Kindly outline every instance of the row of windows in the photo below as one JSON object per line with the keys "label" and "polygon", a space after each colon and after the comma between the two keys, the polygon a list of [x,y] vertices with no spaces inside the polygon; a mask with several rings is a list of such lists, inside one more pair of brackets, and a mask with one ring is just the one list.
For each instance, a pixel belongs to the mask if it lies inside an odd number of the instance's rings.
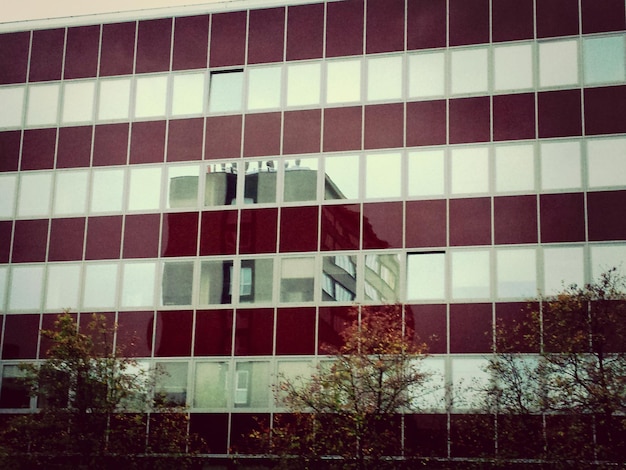
{"label": "row of windows", "polygon": [[[158,119],[167,116],[177,117],[219,113],[237,113],[279,109],[366,102],[394,101],[494,92],[514,91],[561,86],[573,87],[579,85],[579,39],[557,41],[464,49],[407,55],[397,55],[323,62],[309,62],[282,66],[250,67],[245,71],[183,73],[167,75],[151,75],[103,80],[72,81],[0,88],[0,107],[7,111],[0,116],[0,128],[22,127],[25,114],[25,126],[34,127],[128,120],[131,116],[135,119]],[[584,38],[582,47],[583,83],[587,85],[622,83],[626,80],[625,51],[625,35]],[[538,70],[537,83],[534,71]]]}
{"label": "row of windows", "polygon": [[626,184],[626,137],[599,139],[550,141],[515,145],[459,147],[390,153],[330,155],[322,157],[307,156],[303,158],[236,161],[197,164],[95,168],[91,170],[65,170],[0,174],[0,219],[44,217],[58,217],[113,213],[206,208],[232,206],[269,205],[308,202],[413,198],[417,199],[450,196],[543,192],[621,187]]}
{"label": "row of windows", "polygon": [[112,263],[59,263],[0,266],[0,306],[6,304],[4,311],[14,312],[33,311],[57,311],[68,307],[83,310],[99,310],[189,306],[254,305],[269,305],[273,303],[357,302],[435,301],[452,300],[525,299],[535,297],[538,292],[553,294],[569,283],[583,284],[588,274],[595,278],[603,271],[615,266],[620,267],[626,259],[626,250],[623,244],[590,246],[590,263],[585,262],[585,247],[572,245],[537,248],[453,249],[448,251],[411,253],[405,258],[401,253],[337,254],[319,256],[238,258],[164,261],[160,262],[151,261]]}

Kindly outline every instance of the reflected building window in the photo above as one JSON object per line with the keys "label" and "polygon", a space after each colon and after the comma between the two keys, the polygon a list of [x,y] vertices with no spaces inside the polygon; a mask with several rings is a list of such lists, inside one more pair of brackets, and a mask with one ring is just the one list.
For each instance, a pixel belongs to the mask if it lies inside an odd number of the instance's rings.
{"label": "reflected building window", "polygon": [[400,262],[399,255],[395,254],[369,254],[365,256],[365,299],[370,300],[393,302],[399,300],[400,282],[399,284]]}
{"label": "reflected building window", "polygon": [[352,301],[356,299],[357,285],[357,258],[353,255],[334,255],[332,256],[323,256],[322,301]]}
{"label": "reflected building window", "polygon": [[271,393],[271,388],[269,385],[269,362],[242,362],[236,362],[233,380],[233,403],[236,408],[263,408],[268,406]]}
{"label": "reflected building window", "polygon": [[237,186],[237,163],[215,163],[207,165],[205,179],[204,202],[204,207],[227,205],[231,205],[236,203]]}

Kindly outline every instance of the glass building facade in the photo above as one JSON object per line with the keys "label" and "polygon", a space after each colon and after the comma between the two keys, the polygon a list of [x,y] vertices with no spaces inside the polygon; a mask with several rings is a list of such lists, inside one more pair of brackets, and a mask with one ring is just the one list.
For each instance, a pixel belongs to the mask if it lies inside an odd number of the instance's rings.
{"label": "glass building facade", "polygon": [[[52,20],[36,24],[0,24],[0,292],[2,371],[0,412],[15,413],[37,405],[13,393],[18,363],[45,358],[47,344],[38,331],[51,327],[58,312],[69,307],[82,326],[95,311],[120,325],[114,343],[128,355],[169,371],[161,390],[189,409],[191,428],[206,438],[214,456],[235,452],[257,419],[270,421],[280,410],[273,401],[271,386],[278,374],[302,375],[324,355],[323,344],[337,344],[350,306],[401,302],[406,320],[429,346],[428,367],[449,384],[486,380],[483,367],[494,343],[494,324],[516,320],[530,298],[559,291],[564,284],[589,282],[605,269],[626,263],[626,21],[624,0],[348,0],[320,2],[271,2],[271,7],[227,1],[189,10]],[[437,397],[423,405],[424,414],[402,416],[397,427],[406,451],[444,457],[471,455],[471,447],[448,445],[464,431],[455,418],[464,406],[450,409]]]}

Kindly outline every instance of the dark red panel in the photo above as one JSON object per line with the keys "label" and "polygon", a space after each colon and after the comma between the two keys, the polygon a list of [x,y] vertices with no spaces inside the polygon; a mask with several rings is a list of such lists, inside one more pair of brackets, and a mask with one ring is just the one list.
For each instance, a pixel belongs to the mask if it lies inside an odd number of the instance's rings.
{"label": "dark red panel", "polygon": [[131,23],[104,24],[102,31],[102,38],[99,76],[108,76],[128,74],[133,73],[135,43],[136,23],[131,21]]}
{"label": "dark red panel", "polygon": [[496,42],[529,39],[534,38],[534,23],[533,0],[492,0],[492,41]]}
{"label": "dark red panel", "polygon": [[35,359],[37,354],[37,345],[39,329],[40,314],[21,314],[19,315],[6,315],[5,321],[2,359],[8,360],[11,359]]}
{"label": "dark red panel", "polygon": [[491,415],[481,414],[477,415],[465,414],[453,415],[450,415],[450,435],[449,440],[450,452],[453,457],[473,457],[488,458],[494,454],[495,447],[494,438],[494,419]]}
{"label": "dark red panel", "polygon": [[157,317],[154,350],[154,355],[161,357],[172,357],[191,356],[191,351],[193,311],[162,311],[156,313]]}
{"label": "dark red panel", "polygon": [[209,117],[206,121],[206,132],[205,159],[224,158],[239,158],[241,154],[242,122],[242,115],[234,115],[230,116]]}
{"label": "dark red panel", "polygon": [[[59,331],[55,324],[58,319],[58,314],[42,314],[42,320],[41,329],[45,331]],[[48,357],[50,348],[52,347],[53,343],[52,339],[48,338],[41,333],[40,338],[39,358],[43,359]],[[77,320],[77,314],[70,314],[75,323]],[[78,329],[78,325],[76,325],[76,330]]]}
{"label": "dark red panel", "polygon": [[198,212],[184,212],[182,213],[171,213],[163,215],[161,232],[162,236],[161,249],[161,255],[166,257],[175,256],[195,256],[197,252],[198,226]]}
{"label": "dark red panel", "polygon": [[399,51],[404,50],[404,22],[405,4],[404,0],[368,0],[366,14],[366,54],[386,52]]}
{"label": "dark red panel", "polygon": [[581,119],[581,95],[580,90],[558,90],[560,91],[538,92],[538,126],[540,138],[575,136],[581,135],[582,120]]}
{"label": "dark red panel", "polygon": [[585,134],[590,135],[621,133],[626,132],[626,107],[622,104],[626,102],[626,86],[614,86],[616,87],[584,88],[585,118]]}
{"label": "dark red panel", "polygon": [[450,304],[450,353],[487,353],[491,351],[492,343],[492,304]]}
{"label": "dark red panel", "polygon": [[249,64],[276,62],[283,61],[285,16],[285,8],[279,8],[256,10],[251,10],[249,16],[248,60]]}
{"label": "dark red panel", "polygon": [[326,35],[326,57],[334,57],[354,55],[359,55],[363,53],[363,43],[364,11],[363,0],[348,0],[340,2],[332,2],[327,4]]}
{"label": "dark red panel", "polygon": [[622,0],[582,0],[582,29],[584,34],[609,31],[618,31],[626,29],[626,18],[625,5]]}
{"label": "dark red panel", "polygon": [[208,47],[208,40],[209,18],[207,14],[199,16],[175,18],[174,41],[173,51],[172,70],[178,70],[205,68],[207,65]]}
{"label": "dark red panel", "polygon": [[278,208],[268,208],[266,209],[250,209],[241,211],[239,253],[251,254],[258,253],[275,253],[277,245],[276,241],[278,212]]}
{"label": "dark red panel", "polygon": [[320,3],[308,5],[289,6],[287,17],[287,37],[286,60],[294,60],[321,58],[323,54],[324,24],[324,4]]}
{"label": "dark red panel", "polygon": [[491,202],[490,198],[469,198],[467,199],[453,199],[449,200],[450,246],[485,245],[491,244]]}
{"label": "dark red panel", "polygon": [[435,101],[424,101],[407,103],[406,112],[406,146],[412,146],[437,145],[446,143],[446,100],[437,100]]}
{"label": "dark red panel", "polygon": [[490,98],[485,96],[450,100],[449,105],[449,138],[451,144],[477,142],[485,142],[490,140]]}
{"label": "dark red panel", "polygon": [[284,113],[284,119],[283,154],[289,154],[316,153],[320,152],[321,124],[321,109],[313,109],[315,110],[295,111],[290,111]]}
{"label": "dark red panel", "polygon": [[157,258],[159,251],[160,214],[138,214],[134,215],[126,215],[124,230],[124,235],[123,258]]}
{"label": "dark red panel", "polygon": [[93,166],[123,165],[127,163],[127,157],[129,126],[128,122],[127,123],[113,124],[96,126],[95,130],[93,156]]}
{"label": "dark red panel", "polygon": [[301,207],[285,207],[281,208],[280,230],[280,252],[308,252],[317,250],[318,224],[318,206],[303,206]]}
{"label": "dark red panel", "polygon": [[272,155],[279,155],[280,151],[281,119],[281,113],[276,112],[274,113],[268,113],[250,114],[245,116],[244,149],[244,157]]}
{"label": "dark red panel", "polygon": [[418,2],[408,2],[407,9],[407,49],[411,50],[442,47],[446,47],[446,26],[447,22],[446,5],[446,0],[422,0]]}
{"label": "dark red panel", "polygon": [[384,104],[365,107],[365,131],[364,144],[366,149],[391,148],[403,147],[404,121],[404,106],[401,102],[394,104]]}
{"label": "dark red panel", "polygon": [[406,201],[406,247],[427,247],[446,246],[447,211],[445,200],[426,200],[422,201]]}
{"label": "dark red panel", "polygon": [[[189,418],[190,426],[190,433],[201,438],[203,442],[199,451],[214,454],[227,454],[227,449],[229,414],[225,413],[191,413]],[[196,451],[192,446],[192,451]]]}
{"label": "dark red panel", "polygon": [[230,211],[202,212],[201,219],[200,256],[213,255],[220,255],[235,254],[236,250],[237,230],[237,211],[231,210]]}
{"label": "dark red panel", "polygon": [[247,15],[246,11],[216,14],[212,15],[211,24],[210,59],[209,58],[210,67],[217,67],[237,65],[245,64],[246,29]]}
{"label": "dark red panel", "polygon": [[35,220],[15,220],[12,256],[13,263],[22,262],[41,262],[45,261],[48,230],[48,219],[39,219]]}
{"label": "dark red panel", "polygon": [[204,127],[204,121],[201,117],[197,119],[190,119],[174,120],[170,121],[168,129],[167,158],[167,162],[189,161],[202,159],[202,150]]}
{"label": "dark red panel", "polygon": [[276,355],[308,355],[315,354],[315,335],[316,317],[315,308],[279,308],[277,314],[276,341]]}
{"label": "dark red panel", "polygon": [[626,239],[626,219],[624,216],[624,207],[626,207],[626,191],[608,191],[604,192],[591,192],[587,194],[588,210],[589,236],[589,241],[604,240],[622,240]]}
{"label": "dark red panel", "polygon": [[81,217],[75,218],[55,218],[51,219],[49,247],[48,252],[48,261],[68,261],[81,260],[83,256],[84,235],[85,225],[85,218]]}
{"label": "dark red panel", "polygon": [[28,63],[28,59],[30,39],[30,32],[25,31],[13,33],[0,34],[0,61],[3,65],[0,69],[0,84],[21,83],[26,82],[26,75]]}
{"label": "dark red panel", "polygon": [[342,307],[319,307],[318,338],[318,354],[332,354],[345,344],[342,334],[345,329],[356,319],[353,307],[340,306]]}
{"label": "dark red panel", "polygon": [[92,217],[88,218],[87,233],[85,260],[106,259],[116,259],[120,257],[121,232],[122,224],[122,216],[108,216],[106,217]]}
{"label": "dark red panel", "polygon": [[541,242],[545,243],[556,242],[564,242],[585,241],[585,228],[584,195],[581,193],[573,193],[571,194],[546,194],[540,195],[540,218]]}
{"label": "dark red panel", "polygon": [[516,196],[498,197],[494,198],[494,240],[496,244],[537,243],[538,239],[537,222],[537,203],[536,196],[532,195],[526,196]]}
{"label": "dark red panel", "polygon": [[[100,312],[96,314],[92,313],[78,313],[79,333],[86,335],[94,342],[94,353],[99,354],[108,354],[113,351],[113,344],[114,336],[112,333],[116,327],[115,312]],[[104,330],[100,329],[104,326]]]}
{"label": "dark red panel", "polygon": [[0,221],[0,263],[9,263],[9,258],[11,246],[11,239],[13,228],[13,222],[9,220],[4,221]]}
{"label": "dark red panel", "polygon": [[16,131],[0,132],[0,172],[4,172],[17,171],[18,169],[19,156],[21,139],[21,131],[17,130]]}
{"label": "dark red panel", "polygon": [[405,452],[407,456],[432,457],[438,457],[447,458],[448,454],[448,418],[446,414],[405,414],[404,417]]}
{"label": "dark red panel", "polygon": [[229,310],[217,310],[197,311],[196,315],[194,356],[220,356],[231,355],[232,347],[233,311]]}
{"label": "dark red panel", "polygon": [[540,38],[561,36],[574,35],[579,34],[578,21],[578,0],[542,0],[536,2],[537,32],[537,37]]}
{"label": "dark red panel", "polygon": [[535,138],[535,93],[526,93],[524,94],[502,95],[493,96],[493,140],[496,141],[526,139],[531,139]]}
{"label": "dark red panel", "polygon": [[56,142],[56,129],[52,128],[40,129],[24,130],[21,166],[21,170],[52,169],[54,164],[54,158]]}
{"label": "dark red panel", "polygon": [[100,25],[95,26],[88,26],[68,28],[65,60],[64,79],[71,79],[93,77],[97,76],[98,59],[100,35]]}
{"label": "dark red panel", "polygon": [[239,356],[258,355],[271,355],[273,348],[274,314],[274,310],[269,308],[264,309],[238,309],[236,314],[235,337],[235,345],[234,354]]}
{"label": "dark red panel", "polygon": [[56,168],[65,168],[90,167],[92,135],[92,126],[82,126],[80,127],[63,127],[59,129],[59,133],[56,164]]}
{"label": "dark red panel", "polygon": [[55,29],[51,30],[37,30],[33,32],[33,36],[30,63],[29,79],[31,82],[36,81],[42,81],[57,80],[61,79],[61,74],[63,63],[63,52],[65,37],[65,29]]}
{"label": "dark red panel", "polygon": [[489,0],[449,0],[449,46],[455,46],[473,44],[485,43],[489,42]]}
{"label": "dark red panel", "polygon": [[496,303],[496,347],[500,351],[504,351],[520,353],[539,353],[539,324],[533,327],[532,310],[538,308],[538,305],[529,306],[529,304],[524,302],[517,303]]}
{"label": "dark red panel", "polygon": [[118,355],[129,357],[150,357],[152,352],[152,347],[154,320],[154,312],[148,311],[141,311],[137,312],[118,312],[118,325],[116,347]]}
{"label": "dark red panel", "polygon": [[435,354],[441,354],[446,353],[447,343],[447,318],[446,305],[440,304],[435,304],[431,305],[407,305],[406,314],[406,323],[409,328],[413,329],[414,333],[414,341],[418,344],[426,344],[428,353]]}
{"label": "dark red panel", "polygon": [[168,71],[170,67],[170,57],[172,26],[172,22],[171,18],[144,21],[140,21],[138,27],[137,55],[136,60],[136,73],[145,73],[163,71]]}
{"label": "dark red panel", "polygon": [[360,205],[356,204],[349,204],[345,205],[334,205],[322,206],[321,235],[321,249],[330,251],[339,250],[348,250],[359,249],[360,244]]}
{"label": "dark red panel", "polygon": [[324,110],[324,126],[323,151],[327,152],[351,150],[360,150],[362,147],[361,141],[362,133],[362,107],[347,107],[343,108],[329,108]]}
{"label": "dark red panel", "polygon": [[369,249],[398,248],[402,248],[403,242],[403,202],[385,202],[383,203],[369,203],[363,205],[363,249]]}
{"label": "dark red panel", "polygon": [[269,429],[270,423],[270,415],[258,413],[231,413],[230,444],[229,452],[242,453],[250,452],[250,434],[259,429]]}
{"label": "dark red panel", "polygon": [[129,160],[131,164],[144,163],[158,163],[164,161],[166,121],[147,121],[145,122],[136,122],[132,124],[131,142],[130,149],[130,158]]}

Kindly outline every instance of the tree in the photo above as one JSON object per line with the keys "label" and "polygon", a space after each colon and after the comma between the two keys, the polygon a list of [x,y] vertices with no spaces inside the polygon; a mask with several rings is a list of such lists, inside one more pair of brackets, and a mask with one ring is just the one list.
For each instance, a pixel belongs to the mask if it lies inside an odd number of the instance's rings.
{"label": "tree", "polygon": [[158,405],[158,395],[154,394],[159,373],[141,367],[135,360],[123,357],[112,347],[115,328],[107,325],[104,316],[94,315],[86,333],[80,333],[73,316],[66,312],[58,316],[53,330],[42,330],[42,336],[50,342],[46,360],[38,364],[23,364],[24,382],[30,394],[38,400],[38,412],[19,415],[10,420],[0,435],[5,461],[14,465],[47,465],[58,464],[67,468],[88,467],[107,468],[112,464],[139,465],[136,455],[156,453],[182,455],[192,441],[187,431],[187,414],[180,409]]}
{"label": "tree", "polygon": [[284,406],[288,412],[276,419],[271,430],[266,428],[255,431],[252,436],[257,443],[267,444],[266,451],[283,457],[283,462],[295,461],[298,469],[324,457],[340,458],[342,469],[352,465],[357,468],[380,467],[383,456],[398,455],[401,444],[398,432],[401,412],[414,410],[422,388],[429,380],[430,374],[423,370],[421,362],[426,356],[426,346],[414,342],[414,332],[403,323],[402,307],[398,305],[370,307],[354,308],[351,321],[342,332],[343,345],[338,348],[327,347],[328,358],[322,361],[311,376],[288,379],[284,377],[275,390],[275,398],[278,404]]}

